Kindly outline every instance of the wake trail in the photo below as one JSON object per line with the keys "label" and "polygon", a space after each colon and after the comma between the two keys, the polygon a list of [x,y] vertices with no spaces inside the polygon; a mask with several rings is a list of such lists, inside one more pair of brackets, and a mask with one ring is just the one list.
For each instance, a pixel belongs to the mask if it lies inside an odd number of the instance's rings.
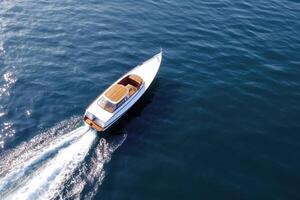
{"label": "wake trail", "polygon": [[[96,132],[87,126],[82,126],[71,131],[61,134],[56,133],[58,128],[54,128],[55,132],[50,131],[43,133],[32,139],[32,141],[19,146],[13,151],[2,156],[3,162],[0,166],[0,191],[1,199],[29,199],[45,199],[68,198],[78,198],[83,195],[86,199],[92,198],[96,192],[104,177],[105,173],[103,168],[104,164],[108,162],[113,152],[123,143],[126,138],[126,134],[122,134],[121,136],[111,137],[108,141],[104,140],[99,141]],[[69,126],[69,122],[65,122],[62,126],[67,125],[68,129],[72,129],[76,127],[75,123]],[[89,189],[84,195],[81,194],[85,187],[92,188],[89,192]]]}
{"label": "wake trail", "polygon": [[95,131],[90,130],[85,134],[77,141],[71,144],[70,146],[59,151],[57,155],[46,164],[41,170],[37,171],[34,177],[26,184],[22,187],[15,193],[12,194],[10,198],[13,199],[50,199],[54,197],[56,192],[59,192],[59,188],[63,186],[64,180],[68,178],[72,173],[81,161],[82,162],[89,150],[92,145],[96,135]]}
{"label": "wake trail", "polygon": [[38,153],[37,151],[37,156],[34,157],[28,161],[18,168],[15,168],[15,170],[0,180],[0,192],[11,185],[11,184],[30,171],[34,170],[37,166],[37,165],[45,160],[46,160],[56,153],[61,149],[71,144],[72,141],[81,136],[86,132],[88,131],[88,127],[81,127],[77,129],[64,136],[57,141],[53,141],[49,146],[44,149],[41,149]]}

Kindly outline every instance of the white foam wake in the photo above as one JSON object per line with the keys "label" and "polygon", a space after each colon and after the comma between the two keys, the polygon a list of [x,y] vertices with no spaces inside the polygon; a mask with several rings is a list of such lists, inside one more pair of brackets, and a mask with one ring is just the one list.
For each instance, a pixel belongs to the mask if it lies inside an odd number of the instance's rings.
{"label": "white foam wake", "polygon": [[78,127],[79,118],[76,117],[62,122],[31,139],[30,141],[23,143],[14,149],[0,155],[0,199],[59,199],[77,199],[79,198],[90,199],[94,196],[102,182],[105,175],[104,166],[110,159],[112,154],[126,139],[126,134],[120,134],[116,136],[111,136],[100,142],[97,139],[97,133],[86,126]]}
{"label": "white foam wake", "polygon": [[22,165],[18,167],[14,168],[14,170],[10,173],[0,180],[0,192],[7,188],[8,187],[23,176],[30,171],[34,170],[37,166],[37,165],[46,160],[53,155],[54,155],[61,149],[69,145],[75,140],[82,136],[84,134],[89,130],[89,128],[85,126],[83,126],[79,128],[65,135],[64,135],[58,139],[53,141],[46,147],[42,149],[41,149],[34,154],[37,154],[27,161]]}
{"label": "white foam wake", "polygon": [[[85,133],[83,136],[69,146],[59,150],[58,154],[53,158],[46,163],[42,168],[35,172],[33,176],[21,187],[11,193],[7,198],[8,199],[50,199],[54,197],[59,192],[59,188],[62,188],[65,181],[72,173],[75,170],[79,163],[83,161],[85,157],[93,143],[96,137],[96,132],[90,129],[87,133],[83,127],[79,127],[80,131],[77,130],[75,137],[78,137],[78,133]],[[48,151],[52,151],[59,146],[63,144],[65,140],[59,144],[54,146],[50,146]],[[46,153],[44,153],[34,160],[39,159]]]}

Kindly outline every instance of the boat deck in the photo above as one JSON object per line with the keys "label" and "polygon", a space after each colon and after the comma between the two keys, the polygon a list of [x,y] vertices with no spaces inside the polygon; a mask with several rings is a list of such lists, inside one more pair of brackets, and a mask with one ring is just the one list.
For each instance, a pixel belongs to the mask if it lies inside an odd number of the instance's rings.
{"label": "boat deck", "polygon": [[115,102],[119,102],[121,100],[127,95],[128,91],[128,89],[124,86],[120,84],[115,84],[117,85],[113,85],[106,93],[105,91],[105,96],[110,100]]}

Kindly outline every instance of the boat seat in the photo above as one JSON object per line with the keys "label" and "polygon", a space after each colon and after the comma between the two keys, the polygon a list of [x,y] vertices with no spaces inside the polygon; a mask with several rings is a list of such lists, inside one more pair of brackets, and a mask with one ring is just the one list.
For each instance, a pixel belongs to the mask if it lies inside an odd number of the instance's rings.
{"label": "boat seat", "polygon": [[128,80],[129,78],[129,83],[133,84],[132,85],[137,87],[138,89],[140,87],[143,81],[141,77],[137,75],[133,74],[131,74],[130,76],[129,74]]}
{"label": "boat seat", "polygon": [[127,84],[126,87],[128,90],[128,95],[129,97],[133,95],[137,90],[138,89],[134,86],[130,84]]}

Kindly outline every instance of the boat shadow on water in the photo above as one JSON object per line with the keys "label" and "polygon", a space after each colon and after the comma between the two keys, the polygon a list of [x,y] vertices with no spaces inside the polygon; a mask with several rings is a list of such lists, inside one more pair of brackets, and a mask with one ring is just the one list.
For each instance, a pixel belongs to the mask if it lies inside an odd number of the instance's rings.
{"label": "boat shadow on water", "polygon": [[134,119],[138,118],[142,115],[144,110],[152,101],[155,95],[155,91],[158,89],[159,85],[159,81],[157,80],[153,82],[148,91],[128,110],[115,124],[102,133],[100,133],[100,137],[102,137],[106,138],[110,136],[120,135],[126,133],[126,129],[127,125],[131,123]]}
{"label": "boat shadow on water", "polygon": [[[148,118],[152,119],[154,115],[155,116],[159,116],[160,122],[165,123],[160,119],[167,119],[172,118],[172,108],[176,102],[175,98],[171,98],[177,95],[180,90],[182,86],[176,80],[172,79],[167,79],[162,77],[158,77],[152,84],[149,89],[129,110],[111,127],[104,132],[98,135],[105,138],[110,135],[116,135],[126,133],[131,130],[155,128],[153,124],[157,124],[157,120],[152,120],[149,122]],[[148,123],[140,123],[144,121]],[[169,92],[163,92],[167,90]]]}

